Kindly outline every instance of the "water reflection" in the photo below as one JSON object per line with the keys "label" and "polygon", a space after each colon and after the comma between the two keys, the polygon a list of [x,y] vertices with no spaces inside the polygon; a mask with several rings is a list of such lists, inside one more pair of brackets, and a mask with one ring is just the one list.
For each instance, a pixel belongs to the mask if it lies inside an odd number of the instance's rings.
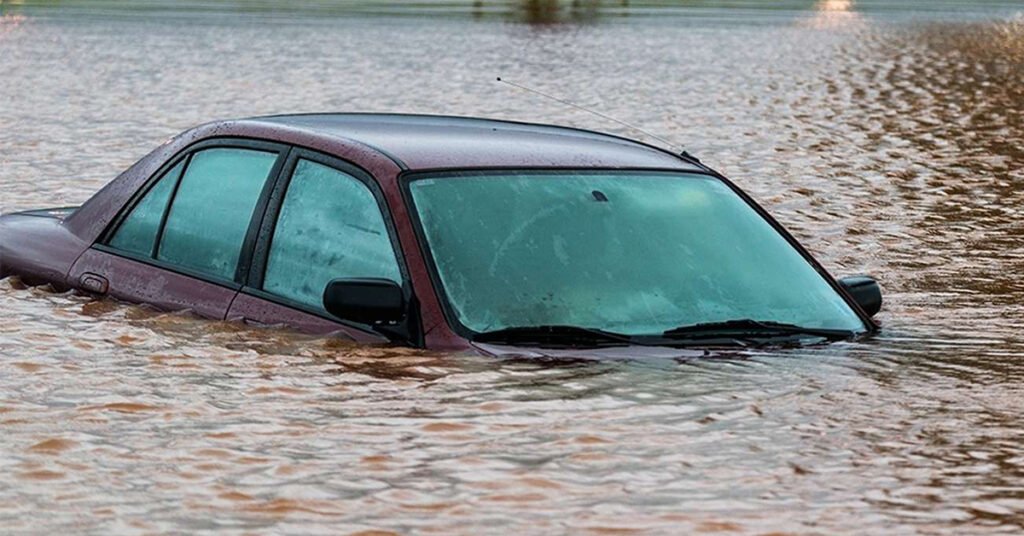
{"label": "water reflection", "polygon": [[[1018,301],[1024,288],[1014,274],[1020,266],[1022,193],[1015,185],[1023,178],[1024,150],[1019,143],[1024,121],[1024,27],[1019,20],[990,24],[955,25],[935,24],[898,34],[892,39],[876,43],[879,52],[892,58],[887,63],[862,64],[863,80],[885,80],[885,87],[871,88],[857,80],[851,102],[860,113],[849,122],[867,134],[866,148],[892,154],[894,194],[903,197],[906,203],[929,205],[916,223],[903,231],[917,236],[914,249],[897,248],[901,267],[918,271],[912,286],[924,292],[983,293],[989,302],[1009,304]],[[922,256],[916,246],[923,244],[932,255]]]}
{"label": "water reflection", "polygon": [[829,28],[848,27],[865,23],[863,15],[855,11],[855,0],[819,0],[814,6],[814,14],[808,18],[800,21],[804,24],[817,28]]}
{"label": "water reflection", "polygon": [[520,22],[546,26],[639,19],[651,24],[763,24],[769,21],[802,20],[812,13],[810,20],[822,25],[847,24],[861,19],[860,13],[867,13],[882,20],[933,17],[958,20],[964,17],[983,17],[1019,13],[1019,4],[1014,0],[994,0],[987,2],[983,9],[961,9],[952,3],[930,4],[923,8],[920,0],[901,0],[897,2],[863,2],[859,6],[855,0],[788,0],[769,2],[758,0],[710,0],[675,2],[656,0],[433,0],[429,2],[387,3],[370,0],[303,0],[292,2],[273,0],[248,0],[244,2],[223,2],[215,0],[186,0],[172,3],[144,1],[94,0],[86,4],[61,0],[0,1],[0,14],[41,14],[47,16],[82,18],[111,18],[186,17],[198,15],[208,20],[230,17],[267,20],[320,19],[322,23],[337,17],[387,17],[410,20],[465,19]]}
{"label": "water reflection", "polygon": [[1,40],[4,36],[17,30],[20,25],[24,24],[27,20],[26,16],[18,14],[5,14],[0,10],[0,38]]}
{"label": "water reflection", "polygon": [[[305,15],[334,16],[340,15],[355,16],[405,16],[412,17],[435,16],[462,17],[467,13],[476,19],[499,19],[543,25],[593,22],[604,16],[621,16],[630,13],[630,0],[488,0],[442,1],[408,6],[367,1],[341,2],[306,1],[283,4],[275,0],[264,0],[228,4],[199,0],[180,3],[170,10],[206,11],[213,15],[223,12],[275,17],[301,16]],[[84,15],[95,15],[100,7],[114,7],[111,13],[120,16],[133,13],[144,16],[167,9],[157,4],[142,2],[118,3],[105,6],[107,1],[94,2],[91,9],[81,10]],[[0,2],[0,16],[9,11],[13,13],[25,8],[45,9],[57,7],[74,10],[81,7],[68,2],[37,2],[30,1],[13,3]]]}
{"label": "water reflection", "polygon": [[[517,17],[530,24],[549,24],[561,22],[592,22],[602,16],[603,1],[599,0],[572,0],[568,2],[560,0],[523,0],[517,10]],[[628,0],[622,0],[622,7],[628,7]]]}

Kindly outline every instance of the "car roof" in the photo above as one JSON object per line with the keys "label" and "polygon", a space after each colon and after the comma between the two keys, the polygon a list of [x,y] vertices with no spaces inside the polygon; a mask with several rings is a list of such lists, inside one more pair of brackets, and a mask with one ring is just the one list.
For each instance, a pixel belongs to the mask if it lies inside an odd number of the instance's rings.
{"label": "car roof", "polygon": [[663,169],[698,170],[702,168],[666,150],[617,136],[573,128],[481,118],[427,115],[361,113],[319,113],[254,117],[239,122],[294,129],[320,137],[355,141],[373,148],[389,157],[404,169],[411,170],[498,167],[656,168]]}

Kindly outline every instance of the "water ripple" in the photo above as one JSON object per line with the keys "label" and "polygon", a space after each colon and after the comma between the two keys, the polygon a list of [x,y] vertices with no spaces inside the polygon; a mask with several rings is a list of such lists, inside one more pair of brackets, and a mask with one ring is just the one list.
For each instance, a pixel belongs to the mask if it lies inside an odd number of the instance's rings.
{"label": "water ripple", "polygon": [[[106,5],[81,18],[46,9],[0,13],[0,91],[0,211],[78,203],[149,149],[181,129],[213,118],[311,110],[388,110],[485,115],[575,125],[637,135],[576,111],[492,85],[495,74],[563,95],[676,140],[734,178],[783,221],[835,274],[874,273],[885,287],[884,333],[875,340],[814,348],[644,362],[548,362],[486,359],[347,343],[164,312],[0,281],[0,469],[0,522],[9,531],[333,533],[339,531],[490,533],[494,532],[1013,533],[1024,527],[1022,395],[1024,229],[1021,218],[1024,148],[1024,20],[996,1],[954,17],[918,15],[919,3],[879,4],[866,1],[793,6],[770,13],[751,8],[707,8],[692,18],[620,20],[617,15],[586,24],[473,23],[456,17],[436,19],[282,16],[110,16]],[[929,13],[950,10],[946,4],[929,4]]]}

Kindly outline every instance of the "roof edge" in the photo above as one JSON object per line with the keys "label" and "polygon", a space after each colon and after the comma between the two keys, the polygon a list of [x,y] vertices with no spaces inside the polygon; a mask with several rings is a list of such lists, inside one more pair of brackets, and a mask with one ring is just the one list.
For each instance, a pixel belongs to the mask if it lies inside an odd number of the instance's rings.
{"label": "roof edge", "polygon": [[[301,112],[264,115],[238,119],[246,121],[277,118],[323,116],[384,116],[420,118],[453,119],[501,123],[512,125],[547,128],[591,135],[608,139],[628,145],[632,145],[665,154],[701,168],[707,167],[687,152],[678,153],[673,150],[649,143],[620,135],[577,127],[525,121],[461,115],[428,114],[401,112]],[[370,146],[393,159],[395,157],[377,146]],[[406,166],[399,160],[395,160],[402,168]]]}

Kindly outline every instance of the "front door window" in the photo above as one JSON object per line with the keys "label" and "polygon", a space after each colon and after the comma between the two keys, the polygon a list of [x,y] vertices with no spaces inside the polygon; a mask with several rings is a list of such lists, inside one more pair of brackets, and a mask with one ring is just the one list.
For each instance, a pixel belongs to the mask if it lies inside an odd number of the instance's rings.
{"label": "front door window", "polygon": [[272,238],[263,285],[264,291],[323,312],[322,297],[327,284],[333,279],[361,277],[384,278],[398,282],[402,280],[398,263],[378,202],[367,186],[352,175],[312,161],[300,159],[291,178]]}

